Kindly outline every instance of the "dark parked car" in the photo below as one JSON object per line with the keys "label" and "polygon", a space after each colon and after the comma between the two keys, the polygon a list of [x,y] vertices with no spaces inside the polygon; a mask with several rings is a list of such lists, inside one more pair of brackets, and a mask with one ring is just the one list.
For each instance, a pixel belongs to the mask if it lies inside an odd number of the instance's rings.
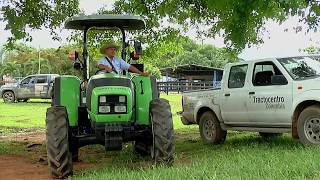
{"label": "dark parked car", "polygon": [[16,84],[4,85],[0,87],[0,94],[4,101],[5,102],[26,101],[31,98],[51,99],[52,95],[52,91],[54,79],[59,75],[57,74],[38,74],[34,75],[30,75],[24,78]]}

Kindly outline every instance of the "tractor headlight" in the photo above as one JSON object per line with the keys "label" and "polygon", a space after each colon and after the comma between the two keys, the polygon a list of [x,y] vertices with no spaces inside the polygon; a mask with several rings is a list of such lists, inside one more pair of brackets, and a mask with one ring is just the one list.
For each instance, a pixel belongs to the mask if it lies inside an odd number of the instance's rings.
{"label": "tractor headlight", "polygon": [[126,102],[126,96],[119,96],[119,102],[122,103]]}
{"label": "tractor headlight", "polygon": [[109,113],[110,111],[110,106],[99,106],[99,113]]}
{"label": "tractor headlight", "polygon": [[126,112],[126,106],[122,105],[118,106],[120,105],[116,106],[115,105],[114,111],[118,113],[125,112]]}
{"label": "tractor headlight", "polygon": [[99,98],[99,102],[102,103],[106,103],[106,96],[100,96]]}

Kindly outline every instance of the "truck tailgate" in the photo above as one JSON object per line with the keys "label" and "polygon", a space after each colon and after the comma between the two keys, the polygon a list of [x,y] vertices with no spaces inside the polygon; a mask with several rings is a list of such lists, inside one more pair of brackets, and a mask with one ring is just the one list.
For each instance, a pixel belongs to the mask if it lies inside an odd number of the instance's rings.
{"label": "truck tailgate", "polygon": [[218,104],[219,102],[219,95],[220,89],[208,89],[208,90],[188,91],[183,93],[182,96],[182,108],[181,119],[182,123],[186,125],[191,124],[195,124],[198,122],[195,118],[195,110],[197,110],[201,107],[204,106],[211,106],[214,104]]}

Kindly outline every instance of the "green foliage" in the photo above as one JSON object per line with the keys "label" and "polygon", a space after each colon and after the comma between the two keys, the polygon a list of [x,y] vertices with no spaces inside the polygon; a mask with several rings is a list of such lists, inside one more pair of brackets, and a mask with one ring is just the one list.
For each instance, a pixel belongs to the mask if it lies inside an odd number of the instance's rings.
{"label": "green foliage", "polygon": [[[274,20],[281,23],[291,16],[298,16],[300,21],[308,26],[305,32],[318,30],[320,19],[320,1],[316,0],[279,0],[275,1],[259,0],[225,0],[221,1],[205,0],[188,0],[184,1],[176,0],[157,1],[151,0],[116,0],[113,10],[107,10],[101,9],[97,13],[104,14],[108,13],[125,14],[134,14],[142,16],[147,21],[147,27],[145,31],[133,33],[133,37],[141,39],[143,42],[147,42],[150,46],[159,42],[168,37],[174,38],[183,31],[193,27],[197,27],[199,37],[203,38],[208,37],[214,37],[219,34],[223,36],[228,47],[238,51],[242,50],[247,45],[262,43],[262,35],[266,30],[264,26],[266,20]],[[54,38],[58,38],[58,34],[53,30],[59,27],[67,18],[80,13],[79,10],[79,0],[72,0],[66,1],[58,0],[54,1],[34,0],[15,0],[0,2],[2,14],[2,19],[6,24],[6,29],[10,30],[13,35],[9,40],[9,48],[15,40],[25,38],[29,41],[32,40],[26,30],[29,28],[34,29],[49,28]],[[171,25],[167,22],[180,24],[181,26],[170,27]],[[199,29],[203,26],[210,27],[207,29]],[[301,30],[301,26],[296,29]]]}
{"label": "green foliage", "polygon": [[238,60],[237,54],[224,48],[216,48],[211,45],[200,45],[195,43],[187,37],[179,37],[174,40],[168,40],[160,42],[158,45],[153,46],[146,49],[142,59],[143,62],[151,64],[155,67],[160,68],[171,67],[173,68],[179,65],[189,64],[193,64],[223,68],[226,63],[230,62],[234,62]]}
{"label": "green foliage", "polygon": [[309,46],[311,47],[308,47],[304,49],[302,49],[302,51],[307,53],[310,54],[315,54],[320,53],[320,47],[313,46]]}
{"label": "green foliage", "polygon": [[[157,44],[147,47],[146,48],[139,62],[145,64],[145,70],[158,78],[161,76],[159,69],[167,67],[174,67],[185,64],[195,64],[223,68],[226,63],[238,61],[237,54],[225,48],[216,48],[211,45],[200,45],[195,43],[187,37],[180,36],[175,39],[166,39]],[[68,53],[75,50],[79,51],[80,55],[82,53],[79,48],[75,45],[64,46],[57,49],[51,48],[39,50],[19,43],[14,43],[12,47],[15,48],[6,51],[3,61],[4,63],[0,65],[0,77],[5,74],[22,77],[28,75],[38,73],[39,56],[40,54],[41,73],[73,74],[81,77],[81,72],[73,69],[72,62],[68,58]],[[91,42],[89,47],[90,61],[90,75],[93,75],[97,70],[97,61],[102,56],[99,51],[101,45],[106,42],[102,40],[102,41]],[[119,51],[117,56],[121,56]],[[93,37],[94,40],[97,37]]]}
{"label": "green foliage", "polygon": [[[308,29],[306,31],[318,29],[320,20],[320,1],[316,0],[279,0],[275,1],[259,0],[225,0],[221,1],[205,0],[188,0],[184,1],[176,0],[157,1],[151,0],[118,0],[115,4],[114,12],[121,14],[126,13],[130,13],[140,15],[147,19],[147,32],[161,28],[162,21],[167,19],[169,22],[181,24],[184,29],[188,29],[190,26],[197,27],[198,31],[200,37],[214,37],[222,32],[222,34],[228,47],[232,48],[238,51],[242,50],[247,45],[262,43],[262,34],[266,31],[264,26],[266,20],[274,20],[281,23],[291,16],[299,16],[301,22],[308,25]],[[201,30],[198,28],[204,25],[210,26],[209,30]]]}
{"label": "green foliage", "polygon": [[[75,70],[72,67],[72,62],[68,58],[68,53],[76,49],[72,46],[64,46],[57,49],[52,48],[44,49],[40,49],[40,51],[31,47],[18,43],[14,43],[11,50],[7,50],[3,59],[4,64],[0,64],[0,77],[5,74],[9,74],[13,76],[17,76],[21,77],[32,74],[37,74],[38,72],[39,60],[40,62],[40,69],[41,69],[40,73],[46,73],[69,74],[75,74]],[[40,59],[38,58],[40,54]]]}
{"label": "green foliage", "polygon": [[79,13],[79,0],[67,0],[69,1],[59,0],[52,1],[40,0],[5,0],[2,2],[0,2],[1,7],[1,11],[3,15],[3,20],[6,24],[5,30],[10,30],[13,36],[8,39],[8,47],[12,46],[14,41],[21,39],[26,38],[27,41],[31,41],[32,37],[26,32],[27,28],[33,29],[37,29],[46,28],[51,29],[51,34],[54,38],[58,38],[58,34],[54,30],[55,28],[59,28],[66,18]]}

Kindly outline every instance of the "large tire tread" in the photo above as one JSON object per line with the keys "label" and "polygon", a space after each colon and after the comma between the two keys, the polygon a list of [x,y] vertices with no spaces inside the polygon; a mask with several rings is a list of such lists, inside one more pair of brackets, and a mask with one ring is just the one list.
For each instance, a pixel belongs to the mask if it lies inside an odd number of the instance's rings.
{"label": "large tire tread", "polygon": [[152,116],[151,120],[153,132],[153,146],[151,154],[154,159],[156,164],[159,164],[172,165],[174,161],[174,153],[175,149],[174,140],[174,136],[173,123],[171,109],[169,102],[167,100],[159,98],[160,99],[155,99],[151,101],[151,116]]}
{"label": "large tire tread", "polygon": [[67,115],[65,107],[55,106],[48,108],[47,112],[46,121],[46,129],[47,147],[47,151],[49,171],[50,175],[55,178],[65,178],[70,175],[72,175],[73,171],[72,156],[69,150],[68,128],[68,122]]}

